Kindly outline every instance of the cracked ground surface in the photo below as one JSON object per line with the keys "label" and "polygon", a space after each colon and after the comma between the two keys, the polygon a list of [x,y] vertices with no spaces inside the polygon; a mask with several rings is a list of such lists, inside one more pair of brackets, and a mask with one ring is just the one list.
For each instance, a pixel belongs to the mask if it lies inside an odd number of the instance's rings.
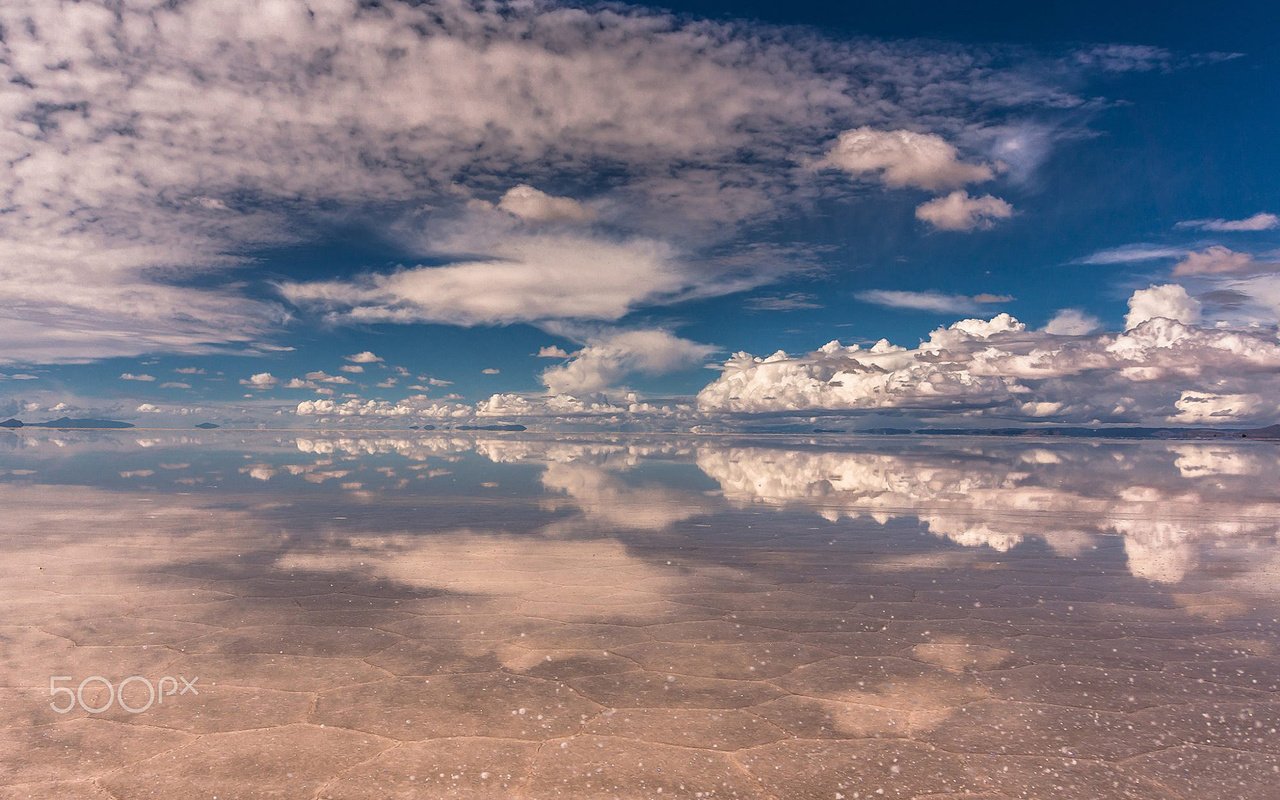
{"label": "cracked ground surface", "polygon": [[[791,450],[725,452],[622,443],[417,443],[419,458],[402,449],[213,439],[148,444],[145,459],[116,440],[82,442],[69,453],[46,457],[42,439],[8,455],[0,486],[0,798],[859,798],[1171,798],[1274,798],[1280,772],[1280,628],[1277,622],[1276,506],[1256,475],[1231,472],[1172,469],[1186,451],[1139,452],[1128,484],[1097,475],[1114,451],[1080,456],[1084,473],[1069,500],[1028,489],[1008,461],[1023,451],[935,459],[914,508],[892,470],[848,489],[848,466],[822,462],[822,488],[789,495],[781,488],[807,464]],[[96,681],[70,713],[52,711],[49,679],[185,676],[199,688],[130,714]],[[138,680],[121,694],[135,708],[148,700]],[[1144,518],[1165,538],[1138,540]],[[920,477],[928,465],[908,460],[901,470]],[[983,497],[984,507],[956,506],[960,497]],[[1071,475],[1045,483],[1065,492]]]}

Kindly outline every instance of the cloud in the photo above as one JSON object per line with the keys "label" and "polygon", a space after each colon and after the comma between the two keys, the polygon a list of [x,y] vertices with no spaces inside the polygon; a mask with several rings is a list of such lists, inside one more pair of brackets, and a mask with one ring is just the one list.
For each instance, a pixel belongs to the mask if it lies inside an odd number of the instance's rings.
{"label": "cloud", "polygon": [[1040,421],[1180,423],[1197,413],[1187,398],[1196,397],[1196,409],[1210,407],[1219,422],[1272,422],[1277,403],[1246,403],[1245,397],[1280,398],[1280,346],[1274,328],[1207,328],[1196,326],[1198,306],[1182,287],[1158,286],[1136,292],[1130,303],[1130,325],[1122,334],[1032,331],[1005,313],[988,320],[968,319],[936,330],[917,348],[898,347],[883,340],[870,348],[832,342],[816,351],[795,357],[779,352],[765,358],[739,352],[726,362],[722,375],[698,393],[698,407],[705,414],[802,414],[820,411],[843,413],[892,410],[925,418],[995,418]]}
{"label": "cloud", "polygon": [[262,372],[251,375],[248,379],[243,379],[239,381],[241,385],[256,389],[266,389],[271,388],[277,385],[278,379],[269,372]]}
{"label": "cloud", "polygon": [[500,374],[501,370],[497,368],[485,368],[481,370],[481,373],[485,375],[495,375]]}
{"label": "cloud", "polygon": [[136,407],[135,411],[138,413],[163,413],[163,409],[151,403],[142,403]]}
{"label": "cloud", "polygon": [[520,184],[506,191],[497,203],[497,208],[521,219],[532,222],[585,222],[593,220],[597,215],[594,211],[571,198],[550,195],[531,186]]}
{"label": "cloud", "polygon": [[146,382],[153,382],[157,379],[153,376],[148,374],[137,374],[126,372],[119,376],[120,380]]}
{"label": "cloud", "polygon": [[1105,265],[1140,262],[1144,261],[1180,258],[1186,255],[1188,251],[1184,248],[1179,248],[1142,243],[1136,243],[1098,251],[1079,260],[1081,264]]}
{"label": "cloud", "polygon": [[[816,193],[812,164],[838,133],[865,130],[899,143],[850,162],[891,182],[942,187],[984,178],[992,168],[959,161],[946,140],[984,142],[1006,129],[1045,128],[1086,106],[1069,88],[1098,63],[1028,59],[1012,48],[825,37],[812,30],[712,21],[618,6],[564,7],[548,3],[490,4],[274,0],[267,11],[246,12],[235,0],[189,0],[179,3],[25,3],[0,7],[6,54],[0,66],[1,156],[9,169],[0,194],[1,363],[80,361],[155,352],[212,353],[231,345],[264,349],[290,316],[279,304],[251,298],[229,270],[251,264],[254,252],[318,240],[334,212],[370,220],[375,233],[394,241],[415,224],[463,213],[469,199],[507,187],[610,181],[591,200],[602,233],[454,251],[481,259],[295,289],[296,302],[331,309],[339,318],[483,324],[528,318],[500,302],[501,293],[530,291],[534,317],[613,320],[642,305],[760,285],[779,274],[769,262],[706,274],[707,253],[747,248],[744,231],[792,213]],[[513,225],[583,214],[554,196],[516,192],[498,203],[522,215]],[[596,293],[581,269],[559,267],[581,244],[593,248],[606,286]],[[907,121],[927,121],[931,135],[894,131]]]}
{"label": "cloud", "polygon": [[379,363],[384,360],[372,352],[368,350],[345,356],[345,360],[357,364],[364,364]]}
{"label": "cloud", "polygon": [[934,291],[874,290],[866,290],[855,293],[855,298],[863,302],[895,308],[957,313],[968,313],[978,311],[983,304],[1003,303],[1013,301],[1013,297],[1005,295],[981,294],[971,296],[947,294]]}
{"label": "cloud", "polygon": [[1200,219],[1183,221],[1176,224],[1176,228],[1191,228],[1222,232],[1246,232],[1272,230],[1280,226],[1280,217],[1273,213],[1261,212],[1248,217],[1236,220],[1229,220],[1220,218],[1212,219]]}
{"label": "cloud", "polygon": [[743,305],[749,310],[758,311],[791,311],[823,308],[814,295],[802,292],[793,292],[785,295],[763,296],[748,298]]}
{"label": "cloud", "polygon": [[931,190],[951,188],[991,179],[994,175],[992,167],[981,164],[969,164],[960,162],[957,149],[939,135],[918,133],[907,130],[877,130],[865,126],[842,132],[818,165],[840,169],[856,176],[872,174],[890,188],[914,187]]}
{"label": "cloud", "polygon": [[583,348],[571,354],[568,363],[551,367],[542,373],[542,380],[551,394],[577,395],[597,393],[613,387],[627,376],[636,374],[654,376],[698,366],[717,348],[678,337],[665,330],[652,329],[610,333],[592,338]]}
{"label": "cloud", "polygon": [[941,230],[954,231],[968,231],[976,229],[989,229],[994,226],[996,220],[1010,218],[1015,209],[1007,202],[990,194],[972,198],[965,190],[956,190],[945,196],[932,199],[916,207],[915,217]]}
{"label": "cloud", "polygon": [[306,373],[304,377],[308,381],[322,382],[332,384],[347,385],[353,382],[344,376],[338,375],[331,375],[321,370]]}
{"label": "cloud", "polygon": [[707,288],[699,278],[682,267],[676,252],[667,244],[650,238],[613,241],[584,235],[554,234],[516,237],[494,243],[487,252],[490,260],[457,262],[443,266],[416,267],[351,281],[289,282],[282,285],[282,293],[290,302],[328,310],[340,319],[363,322],[439,322],[460,325],[501,324],[566,319],[616,321],[638,306],[671,301]]}
{"label": "cloud", "polygon": [[409,397],[397,402],[353,399],[341,403],[328,399],[300,401],[295,410],[297,415],[336,418],[424,419],[429,420],[471,417],[474,412],[470,406],[453,403],[441,403],[429,400],[423,395]]}
{"label": "cloud", "polygon": [[188,389],[192,388],[190,384],[183,382],[171,381],[160,384],[160,388],[177,389]]}
{"label": "cloud", "polygon": [[195,367],[182,367],[174,369],[174,372],[178,374],[189,375],[203,375],[207,373],[204,369]]}
{"label": "cloud", "polygon": [[364,373],[364,367],[356,364],[348,364],[339,367],[339,371],[356,374]]}
{"label": "cloud", "polygon": [[1201,304],[1196,299],[1191,297],[1183,286],[1176,284],[1163,284],[1135,291],[1128,301],[1129,310],[1125,320],[1125,330],[1133,329],[1149,319],[1160,318],[1172,320],[1190,325],[1199,322],[1201,311]]}
{"label": "cloud", "polygon": [[1214,245],[1202,251],[1188,253],[1174,268],[1172,274],[1176,277],[1200,275],[1237,275],[1278,269],[1280,265],[1256,261],[1251,254],[1234,251],[1222,246]]}
{"label": "cloud", "polygon": [[557,345],[548,345],[540,348],[536,355],[539,358],[548,358],[563,359],[569,357],[569,353]]}
{"label": "cloud", "polygon": [[1043,331],[1048,334],[1062,336],[1081,336],[1093,333],[1102,327],[1101,320],[1079,309],[1067,308],[1057,312],[1044,327]]}

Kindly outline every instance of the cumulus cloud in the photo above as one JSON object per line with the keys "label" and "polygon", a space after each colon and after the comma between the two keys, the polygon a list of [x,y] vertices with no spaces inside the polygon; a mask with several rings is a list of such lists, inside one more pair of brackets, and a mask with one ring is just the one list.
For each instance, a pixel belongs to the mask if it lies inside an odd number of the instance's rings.
{"label": "cumulus cloud", "polygon": [[488,375],[495,375],[500,374],[501,370],[497,368],[485,368],[481,370],[481,374]]}
{"label": "cumulus cloud", "polygon": [[990,165],[962,163],[956,148],[939,135],[902,130],[877,130],[864,126],[841,133],[818,166],[837,168],[857,176],[872,175],[890,188],[913,187],[931,190],[951,188],[990,179],[995,175]]}
{"label": "cumulus cloud", "polygon": [[355,364],[363,364],[379,363],[384,360],[372,352],[368,350],[349,355],[345,357],[346,360]]}
{"label": "cumulus cloud", "polygon": [[188,389],[192,388],[189,383],[174,381],[161,383],[160,388],[177,389]]}
{"label": "cumulus cloud", "polygon": [[278,379],[269,372],[262,372],[251,375],[248,379],[241,379],[239,384],[256,389],[266,389],[274,387],[278,384]]}
{"label": "cumulus cloud", "polygon": [[339,371],[356,374],[364,373],[364,367],[357,364],[348,364],[339,367]]}
{"label": "cumulus cloud", "polygon": [[421,419],[426,420],[466,418],[474,413],[470,405],[435,402],[419,394],[396,402],[377,400],[350,399],[344,402],[339,402],[329,399],[309,400],[300,402],[295,409],[297,415],[330,418]]}
{"label": "cumulus cloud", "polygon": [[988,229],[994,226],[996,220],[1010,218],[1014,212],[1012,205],[1002,199],[989,194],[973,198],[965,190],[956,190],[947,195],[930,200],[916,207],[915,217],[941,230],[954,231],[968,231],[976,229]]}
{"label": "cumulus cloud", "polygon": [[1214,245],[1197,252],[1190,252],[1175,266],[1172,274],[1176,277],[1200,275],[1237,275],[1277,269],[1280,265],[1255,260],[1254,256],[1248,253],[1233,251],[1223,246]]}
{"label": "cumulus cloud", "polygon": [[596,218],[596,213],[573,198],[550,195],[529,185],[520,184],[506,191],[497,204],[497,208],[521,219],[532,222],[585,222]]}
{"label": "cumulus cloud", "polygon": [[1177,223],[1176,228],[1190,228],[1222,232],[1247,232],[1271,230],[1280,227],[1280,217],[1273,213],[1260,212],[1246,218],[1233,220],[1219,218],[1188,220]]}
{"label": "cumulus cloud", "polygon": [[1045,333],[1062,336],[1079,336],[1093,333],[1102,327],[1101,320],[1079,309],[1067,308],[1059,311],[1053,316],[1043,329]]}
{"label": "cumulus cloud", "polygon": [[1201,303],[1189,295],[1185,287],[1177,284],[1163,284],[1135,291],[1128,301],[1129,311],[1125,320],[1125,330],[1133,329],[1142,323],[1155,318],[1163,318],[1189,324],[1193,324],[1199,321],[1201,312]]}
{"label": "cumulus cloud", "polygon": [[567,363],[550,367],[542,373],[542,379],[550,394],[580,395],[600,392],[610,388],[629,375],[659,375],[700,365],[717,348],[678,337],[664,329],[615,332],[592,338],[583,348],[571,354]]}
{"label": "cumulus cloud", "polygon": [[971,296],[950,294],[933,291],[878,290],[866,290],[855,293],[855,297],[863,302],[895,308],[957,313],[970,313],[978,311],[982,305],[1002,303],[1013,301],[1013,297],[1007,295],[981,294]]}
{"label": "cumulus cloud", "polygon": [[569,353],[557,345],[548,345],[540,348],[535,357],[542,358],[548,358],[563,359],[569,357]]}
{"label": "cumulus cloud", "polygon": [[153,382],[157,379],[153,376],[148,374],[137,374],[126,372],[119,376],[120,380],[146,382]]}
{"label": "cumulus cloud", "polygon": [[1005,313],[988,320],[968,319],[936,330],[916,348],[899,347],[883,340],[869,348],[832,342],[815,352],[793,357],[781,351],[765,358],[739,352],[726,362],[722,375],[698,394],[698,406],[705,413],[763,413],[846,412],[878,410],[910,411],[926,417],[940,414],[1017,419],[1089,422],[1186,422],[1209,411],[1217,421],[1272,421],[1276,404],[1250,402],[1249,397],[1280,397],[1280,345],[1272,328],[1238,330],[1196,327],[1198,304],[1180,287],[1159,286],[1137,291],[1131,300],[1130,325],[1122,334],[1032,331]]}

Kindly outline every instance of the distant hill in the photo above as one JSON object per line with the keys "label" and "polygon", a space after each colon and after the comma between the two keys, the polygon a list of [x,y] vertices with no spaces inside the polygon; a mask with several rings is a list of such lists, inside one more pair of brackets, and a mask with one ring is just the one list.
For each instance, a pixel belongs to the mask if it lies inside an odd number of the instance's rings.
{"label": "distant hill", "polygon": [[65,416],[48,422],[36,423],[21,423],[17,426],[9,427],[39,427],[61,429],[116,429],[135,428],[134,424],[122,421],[87,418],[70,418]]}
{"label": "distant hill", "polygon": [[518,424],[488,424],[484,425],[461,425],[457,426],[457,430],[494,431],[526,431],[528,427]]}
{"label": "distant hill", "polygon": [[221,427],[217,424],[209,422],[203,422],[195,425],[194,427],[198,429],[208,430],[220,428]]}
{"label": "distant hill", "polygon": [[0,428],[19,428],[24,427],[24,423],[19,420],[12,418],[0,422]]}

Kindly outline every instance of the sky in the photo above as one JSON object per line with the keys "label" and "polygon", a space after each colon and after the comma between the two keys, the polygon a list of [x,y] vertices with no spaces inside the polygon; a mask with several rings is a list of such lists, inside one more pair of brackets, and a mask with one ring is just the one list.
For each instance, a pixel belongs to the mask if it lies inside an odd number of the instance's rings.
{"label": "sky", "polygon": [[212,422],[286,427],[452,425],[481,421],[730,429],[794,423],[844,426],[1062,424],[1257,425],[1280,421],[1280,118],[1275,4],[1170,3],[1155,15],[1140,3],[1074,3],[1068,11],[994,2],[605,4],[348,2],[341,0],[0,3],[0,144],[7,170],[0,197],[0,414],[33,422],[65,415],[107,417],[160,427]]}

